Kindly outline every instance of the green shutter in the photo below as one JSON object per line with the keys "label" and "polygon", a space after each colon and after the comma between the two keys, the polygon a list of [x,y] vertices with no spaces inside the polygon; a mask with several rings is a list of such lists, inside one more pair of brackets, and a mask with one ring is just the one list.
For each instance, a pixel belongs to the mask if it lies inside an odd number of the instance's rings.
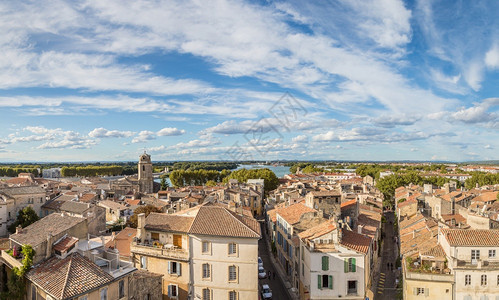
{"label": "green shutter", "polygon": [[327,271],[329,268],[329,257],[327,256],[323,256],[322,259],[322,270]]}
{"label": "green shutter", "polygon": [[321,289],[322,287],[322,276],[320,275],[318,275],[318,289]]}
{"label": "green shutter", "polygon": [[356,272],[356,258],[352,258],[352,272]]}
{"label": "green shutter", "polygon": [[344,259],[344,273],[348,273],[348,259]]}
{"label": "green shutter", "polygon": [[328,283],[329,285],[328,284],[329,289],[333,289],[333,276],[329,275],[328,278]]}

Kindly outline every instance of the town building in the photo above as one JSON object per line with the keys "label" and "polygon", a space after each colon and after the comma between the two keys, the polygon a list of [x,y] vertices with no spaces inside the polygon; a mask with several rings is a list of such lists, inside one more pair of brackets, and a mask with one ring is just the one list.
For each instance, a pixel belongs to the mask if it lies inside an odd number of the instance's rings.
{"label": "town building", "polygon": [[258,240],[261,236],[259,223],[252,217],[245,214],[239,214],[222,205],[206,203],[175,214],[164,214],[152,213],[146,218],[142,214],[138,216],[137,236],[131,247],[131,251],[135,264],[139,268],[163,275],[163,294],[166,299],[179,299],[198,298],[207,300],[216,299],[258,299]]}

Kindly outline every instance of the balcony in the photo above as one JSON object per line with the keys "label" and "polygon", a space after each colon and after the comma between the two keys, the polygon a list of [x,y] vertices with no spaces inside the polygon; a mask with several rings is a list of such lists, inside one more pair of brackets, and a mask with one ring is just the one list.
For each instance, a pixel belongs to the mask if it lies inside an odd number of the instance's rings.
{"label": "balcony", "polygon": [[143,242],[133,241],[131,247],[131,252],[135,254],[150,256],[161,258],[173,259],[177,260],[188,261],[189,259],[189,254],[186,249],[178,248],[170,244],[162,244],[157,241],[149,242]]}
{"label": "balcony", "polygon": [[4,250],[1,251],[1,255],[2,259],[7,263],[7,265],[11,268],[17,267],[20,268],[22,267],[21,258],[17,259],[12,256]]}
{"label": "balcony", "polygon": [[454,268],[463,269],[475,269],[494,270],[499,269],[499,262],[490,262],[492,261],[477,259],[479,260],[462,260],[454,259],[453,264],[454,262]]}

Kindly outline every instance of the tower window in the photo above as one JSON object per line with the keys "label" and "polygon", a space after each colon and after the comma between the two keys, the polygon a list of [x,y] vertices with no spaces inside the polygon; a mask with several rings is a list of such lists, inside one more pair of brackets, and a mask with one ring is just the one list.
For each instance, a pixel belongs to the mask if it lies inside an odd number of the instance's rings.
{"label": "tower window", "polygon": [[142,168],[143,171],[145,171],[145,165],[143,165]]}

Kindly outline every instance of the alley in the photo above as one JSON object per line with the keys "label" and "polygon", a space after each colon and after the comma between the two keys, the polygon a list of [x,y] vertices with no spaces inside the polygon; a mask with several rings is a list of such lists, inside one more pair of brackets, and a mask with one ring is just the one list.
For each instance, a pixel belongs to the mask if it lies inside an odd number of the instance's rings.
{"label": "alley", "polygon": [[375,300],[391,300],[396,299],[397,293],[395,279],[396,281],[396,268],[397,252],[398,250],[394,238],[394,230],[393,223],[396,222],[392,210],[384,213],[387,222],[384,225],[384,234],[385,234],[382,251],[382,259],[381,263],[380,274],[375,292]]}
{"label": "alley", "polygon": [[286,300],[290,299],[290,298],[281,278],[278,274],[275,275],[275,279],[273,274],[277,272],[276,271],[271,261],[270,256],[271,255],[266,242],[265,241],[268,237],[265,231],[265,227],[263,222],[261,222],[262,226],[262,237],[259,241],[258,249],[259,255],[262,258],[264,267],[267,272],[270,271],[272,272],[272,278],[259,279],[259,286],[261,287],[262,284],[269,284],[270,287],[273,293],[273,300]]}

